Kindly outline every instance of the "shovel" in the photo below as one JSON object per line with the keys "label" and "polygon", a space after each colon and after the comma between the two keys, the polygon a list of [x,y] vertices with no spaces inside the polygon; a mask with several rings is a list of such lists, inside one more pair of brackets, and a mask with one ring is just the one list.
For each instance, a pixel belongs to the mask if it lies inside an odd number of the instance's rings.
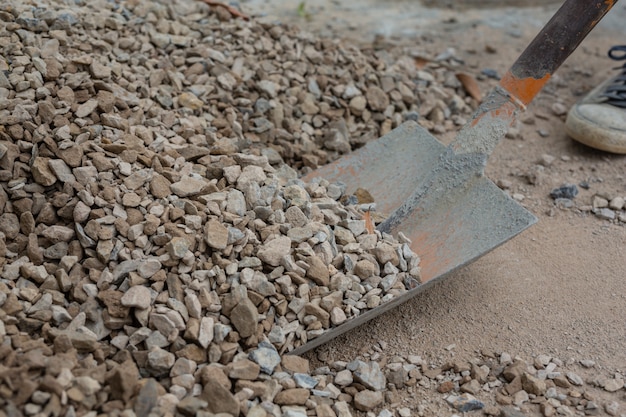
{"label": "shovel", "polygon": [[328,331],[290,353],[299,354],[318,346],[408,300],[440,279],[498,247],[536,222],[536,217],[502,191],[484,175],[484,167],[490,154],[515,120],[550,78],[554,72],[618,0],[566,0],[559,9],[480,105],[472,119],[465,125],[451,144],[446,147],[415,122],[407,122],[381,138],[334,162],[307,175],[305,181],[319,177],[346,184],[348,196],[360,188],[366,190],[375,198],[376,210],[388,218],[377,227],[380,232],[393,233],[401,232],[411,240],[411,249],[421,257],[422,284],[388,302]]}

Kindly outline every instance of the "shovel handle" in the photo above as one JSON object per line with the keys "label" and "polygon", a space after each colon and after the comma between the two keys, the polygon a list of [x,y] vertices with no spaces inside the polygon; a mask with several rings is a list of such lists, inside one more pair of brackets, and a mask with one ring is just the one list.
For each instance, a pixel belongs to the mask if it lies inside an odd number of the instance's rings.
{"label": "shovel handle", "polygon": [[618,0],[567,0],[521,55],[501,80],[500,85],[524,105],[528,105],[552,75],[576,48],[587,35],[614,5]]}
{"label": "shovel handle", "polygon": [[551,76],[604,16],[615,4],[618,0],[566,0],[560,8],[524,51],[502,78],[498,86],[486,97],[474,116],[460,132],[450,147],[454,154],[479,153],[487,157],[515,120],[519,111],[526,107],[549,80]]}

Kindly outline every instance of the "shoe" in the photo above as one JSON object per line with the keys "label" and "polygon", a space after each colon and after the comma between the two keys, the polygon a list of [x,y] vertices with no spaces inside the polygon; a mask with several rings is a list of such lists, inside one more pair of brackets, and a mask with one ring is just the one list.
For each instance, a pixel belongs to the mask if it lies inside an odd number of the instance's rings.
{"label": "shoe", "polygon": [[[609,79],[594,89],[572,107],[568,113],[565,124],[565,130],[573,139],[588,146],[601,150],[621,154],[626,154],[626,63],[620,68],[619,74]],[[615,60],[626,60],[626,45],[612,47],[609,51],[609,57]]]}

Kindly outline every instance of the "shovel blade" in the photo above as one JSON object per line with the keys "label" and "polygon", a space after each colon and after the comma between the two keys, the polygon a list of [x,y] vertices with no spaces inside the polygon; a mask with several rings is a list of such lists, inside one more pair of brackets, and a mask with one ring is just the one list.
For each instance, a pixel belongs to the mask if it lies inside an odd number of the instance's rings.
{"label": "shovel blade", "polygon": [[[421,257],[422,284],[378,307],[362,314],[310,341],[289,353],[300,354],[316,347],[364,323],[412,298],[438,280],[489,252],[523,231],[538,220],[533,215],[501,190],[486,177],[480,175],[461,187],[430,188],[422,197],[427,202],[408,214],[392,232],[403,232],[411,241],[411,249]],[[387,215],[402,205],[407,197],[435,172],[446,147],[424,129],[415,123],[407,122],[385,136],[342,158],[307,175],[304,179],[309,181],[319,176],[333,182],[340,181],[347,185],[346,193],[351,194],[358,188],[364,188],[374,197],[377,211]]]}
{"label": "shovel blade", "polygon": [[[434,204],[419,204],[428,209],[411,212],[394,231],[403,233],[412,241],[411,249],[421,257],[422,282],[433,280],[469,263],[505,242],[536,222],[534,216],[485,177],[474,178],[467,186],[448,188],[432,188],[420,198]],[[305,180],[321,177],[333,182],[342,182],[346,184],[348,194],[352,194],[358,187],[367,190],[374,198],[377,211],[387,216],[403,204],[406,199],[434,172],[446,147],[427,131],[414,122],[406,122],[391,132],[348,155],[307,175]]]}

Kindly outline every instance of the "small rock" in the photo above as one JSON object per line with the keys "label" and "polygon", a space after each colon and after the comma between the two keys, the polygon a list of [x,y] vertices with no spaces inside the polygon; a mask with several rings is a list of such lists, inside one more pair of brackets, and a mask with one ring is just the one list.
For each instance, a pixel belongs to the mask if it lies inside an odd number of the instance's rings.
{"label": "small rock", "polygon": [[514,407],[508,406],[503,408],[500,412],[499,417],[526,417],[526,414],[519,410]]}
{"label": "small rock", "polygon": [[602,209],[598,209],[594,212],[597,217],[606,220],[614,220],[616,217],[616,212],[608,208],[600,208]]}
{"label": "small rock", "polygon": [[170,370],[175,362],[175,355],[169,352],[158,347],[155,347],[148,353],[147,360],[148,358],[147,365],[148,368],[154,376],[161,376],[169,374]]}
{"label": "small rock", "polygon": [[193,196],[201,193],[206,186],[205,181],[193,178],[186,178],[178,182],[171,184],[170,188],[173,193],[182,198]]}
{"label": "small rock", "polygon": [[354,379],[359,382],[369,389],[376,391],[381,391],[385,389],[386,385],[386,379],[384,373],[381,371],[378,362],[372,362],[368,363],[358,360],[351,362],[347,365],[347,369],[353,372]]}
{"label": "small rock", "polygon": [[453,390],[454,390],[455,387],[454,382],[450,381],[444,381],[438,386],[437,391],[440,393],[447,393]]}
{"label": "small rock", "polygon": [[75,112],[76,117],[83,118],[87,117],[88,116],[94,111],[95,111],[98,106],[98,101],[95,99],[90,99],[84,103],[79,106]]}
{"label": "small rock", "polygon": [[612,199],[611,199],[609,203],[608,207],[613,210],[621,210],[624,208],[625,204],[625,199],[621,197],[616,197]]}
{"label": "small rock", "polygon": [[57,177],[55,176],[53,172],[50,168],[48,163],[50,159],[41,157],[36,157],[33,161],[31,168],[31,172],[35,181],[39,184],[46,186],[51,186],[57,181]]}
{"label": "small rock", "polygon": [[573,199],[578,193],[578,187],[574,184],[566,184],[554,189],[550,192],[550,196],[554,199],[564,198],[567,199]]}
{"label": "small rock", "polygon": [[606,381],[603,387],[605,391],[611,392],[615,392],[623,388],[624,388],[624,380],[622,379],[616,378],[614,379],[610,379]]}
{"label": "small rock", "polygon": [[184,92],[178,97],[178,105],[189,108],[193,110],[198,110],[202,108],[203,102],[192,93]]}
{"label": "small rock", "polygon": [[246,298],[239,303],[231,310],[230,319],[234,326],[242,337],[246,338],[256,333],[258,318],[258,311],[255,305],[247,298]]}
{"label": "small rock", "polygon": [[583,385],[583,381],[581,377],[578,375],[572,372],[567,372],[566,375],[567,380],[572,384],[576,386],[581,386]]}
{"label": "small rock", "polygon": [[369,411],[379,406],[383,401],[383,396],[382,392],[376,391],[364,390],[357,393],[354,397],[354,405],[357,410],[364,411]]}
{"label": "small rock", "polygon": [[619,411],[620,405],[617,401],[611,401],[607,403],[606,403],[604,407],[606,413],[611,416],[617,416],[619,415]]}
{"label": "small rock", "polygon": [[157,404],[159,393],[158,389],[159,385],[155,379],[149,378],[143,385],[139,392],[139,394],[135,400],[133,409],[137,417],[148,417],[153,409]]}
{"label": "small rock", "polygon": [[280,356],[274,347],[270,344],[265,342],[260,342],[258,348],[249,353],[249,358],[256,363],[261,367],[261,371],[269,375],[273,373],[276,366],[280,364],[281,360]]}
{"label": "small rock", "polygon": [[124,294],[121,298],[121,304],[126,307],[136,307],[142,309],[146,309],[150,307],[151,301],[151,294],[149,289],[141,285],[137,285],[129,288]]}
{"label": "small rock", "polygon": [[280,405],[304,405],[309,398],[311,392],[307,389],[301,388],[293,388],[291,389],[287,389],[280,392],[274,397],[274,403]]}
{"label": "small rock", "polygon": [[568,108],[562,103],[558,102],[554,102],[551,108],[553,110],[552,111],[556,116],[560,116],[564,115],[568,112]]}
{"label": "small rock", "polygon": [[457,410],[464,413],[466,412],[483,409],[485,404],[483,403],[470,394],[465,393],[459,396],[455,395],[451,395],[446,398],[446,401],[453,407]]}
{"label": "small rock", "polygon": [[264,262],[271,266],[279,266],[282,259],[290,253],[291,247],[291,239],[286,236],[281,236],[264,243],[264,244],[258,251],[257,256]]}
{"label": "small rock", "polygon": [[385,92],[380,88],[376,86],[370,86],[366,91],[365,95],[368,103],[370,107],[373,111],[381,112],[385,111],[389,103],[389,98]]}

